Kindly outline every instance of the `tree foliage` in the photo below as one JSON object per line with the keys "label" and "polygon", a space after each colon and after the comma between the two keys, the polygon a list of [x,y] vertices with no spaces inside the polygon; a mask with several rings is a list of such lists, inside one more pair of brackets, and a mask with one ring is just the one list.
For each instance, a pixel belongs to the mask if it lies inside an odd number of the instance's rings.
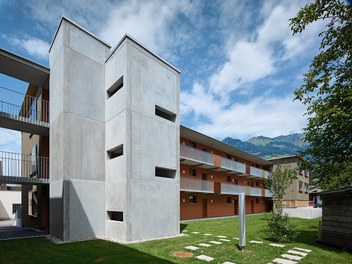
{"label": "tree foliage", "polygon": [[308,71],[305,75],[303,84],[294,91],[295,99],[300,101],[307,106],[308,124],[305,130],[305,140],[310,144],[303,154],[311,157],[311,161],[313,173],[317,176],[322,187],[326,189],[341,188],[352,184],[352,89],[351,85],[352,71],[352,10],[351,1],[346,2],[342,0],[317,0],[304,6],[294,18],[290,19],[290,23],[293,34],[301,33],[310,24],[319,20],[326,21],[325,30],[320,33],[321,41],[319,54],[315,56]]}
{"label": "tree foliage", "polygon": [[293,240],[296,236],[296,228],[291,222],[287,214],[283,213],[283,199],[288,188],[291,184],[294,179],[296,179],[297,170],[288,168],[287,166],[276,165],[268,178],[264,183],[266,188],[270,190],[273,195],[274,201],[274,207],[270,215],[268,216],[267,220],[268,226],[267,224],[266,234],[273,240],[277,242],[289,242]]}

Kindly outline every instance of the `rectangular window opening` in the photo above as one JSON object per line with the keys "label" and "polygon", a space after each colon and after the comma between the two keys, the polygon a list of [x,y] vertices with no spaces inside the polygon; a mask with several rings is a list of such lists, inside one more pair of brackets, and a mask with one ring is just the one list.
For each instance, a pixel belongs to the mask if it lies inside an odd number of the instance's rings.
{"label": "rectangular window opening", "polygon": [[256,204],[259,204],[259,198],[256,198]]}
{"label": "rectangular window opening", "polygon": [[176,114],[173,113],[157,105],[155,105],[155,115],[156,115],[163,118],[168,120],[172,122],[175,122],[176,118]]}
{"label": "rectangular window opening", "polygon": [[193,195],[190,195],[189,198],[189,203],[192,204],[196,204],[197,202],[197,196]]}
{"label": "rectangular window opening", "polygon": [[113,159],[115,158],[123,155],[123,145],[120,145],[116,147],[107,151],[107,152],[109,159]]}
{"label": "rectangular window opening", "polygon": [[123,222],[123,212],[121,211],[108,211],[109,220]]}
{"label": "rectangular window opening", "polygon": [[226,197],[226,203],[231,204],[232,202],[232,198],[230,197]]}
{"label": "rectangular window opening", "polygon": [[176,170],[169,169],[165,168],[155,167],[155,176],[158,177],[169,178],[173,178],[171,179],[175,178],[176,174]]}
{"label": "rectangular window opening", "polygon": [[231,182],[231,176],[227,176],[226,180],[229,182]]}
{"label": "rectangular window opening", "polygon": [[123,76],[115,82],[107,91],[108,98],[112,97],[115,93],[119,91],[123,86]]}
{"label": "rectangular window opening", "polygon": [[197,175],[196,170],[191,168],[189,170],[189,175],[192,176],[196,177]]}

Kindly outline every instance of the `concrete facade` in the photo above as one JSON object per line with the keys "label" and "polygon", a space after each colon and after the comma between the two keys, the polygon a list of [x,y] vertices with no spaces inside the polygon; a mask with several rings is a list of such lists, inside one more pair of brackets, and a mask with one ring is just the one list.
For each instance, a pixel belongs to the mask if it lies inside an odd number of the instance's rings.
{"label": "concrete facade", "polygon": [[13,206],[14,204],[19,205],[21,204],[21,191],[19,190],[0,190],[0,220],[6,220],[15,219],[15,212],[13,212]]}
{"label": "concrete facade", "polygon": [[[179,149],[178,145],[179,133],[179,72],[126,35],[111,53],[108,45],[67,19],[63,18],[57,31],[50,50],[50,158],[52,162],[50,168],[50,234],[64,241],[72,241],[96,238],[106,238],[114,241],[127,242],[175,235],[179,234],[179,159]],[[175,119],[171,121],[157,115],[157,108]],[[167,170],[167,177],[160,177],[156,173],[161,168]],[[169,171],[173,176],[169,177]]]}

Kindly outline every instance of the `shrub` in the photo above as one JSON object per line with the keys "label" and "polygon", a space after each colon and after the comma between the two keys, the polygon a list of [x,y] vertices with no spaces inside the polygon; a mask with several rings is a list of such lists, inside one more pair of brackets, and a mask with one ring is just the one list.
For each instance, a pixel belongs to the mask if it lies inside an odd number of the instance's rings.
{"label": "shrub", "polygon": [[273,209],[272,213],[269,216],[267,220],[268,224],[267,226],[266,235],[271,239],[276,242],[290,242],[296,238],[297,234],[296,229],[293,223],[291,223],[289,218],[288,215],[283,212],[282,208],[278,208]]}

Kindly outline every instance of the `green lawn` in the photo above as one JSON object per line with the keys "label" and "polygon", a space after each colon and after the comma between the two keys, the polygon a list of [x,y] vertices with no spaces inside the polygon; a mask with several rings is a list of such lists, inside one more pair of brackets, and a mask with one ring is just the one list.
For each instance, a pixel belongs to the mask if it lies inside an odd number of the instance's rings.
{"label": "green lawn", "polygon": [[[184,259],[172,256],[173,251],[191,251],[183,248],[190,245],[196,246],[200,243],[207,243],[211,240],[218,240],[217,235],[227,236],[232,242],[224,242],[220,245],[214,245],[208,248],[200,248],[192,253],[196,256],[203,254],[215,258],[211,263],[221,263],[228,261],[238,263],[267,263],[278,257],[294,247],[299,247],[313,250],[298,263],[352,263],[352,254],[315,242],[317,235],[318,219],[311,220],[293,219],[299,231],[297,239],[292,243],[286,244],[284,248],[277,248],[268,245],[272,242],[267,240],[263,231],[266,225],[265,214],[255,216],[247,216],[247,246],[244,252],[239,251],[236,246],[239,241],[232,238],[238,237],[238,218],[231,218],[185,222],[181,224],[181,229],[186,230],[189,235],[176,238],[153,241],[129,245],[125,245],[99,240],[58,245],[53,244],[45,238],[37,238],[0,241],[0,263],[204,263],[208,262],[198,260],[193,257]],[[265,242],[262,244],[249,244],[248,240],[259,240]],[[205,233],[214,234],[206,237]],[[192,234],[192,232],[199,232],[199,234]]]}

